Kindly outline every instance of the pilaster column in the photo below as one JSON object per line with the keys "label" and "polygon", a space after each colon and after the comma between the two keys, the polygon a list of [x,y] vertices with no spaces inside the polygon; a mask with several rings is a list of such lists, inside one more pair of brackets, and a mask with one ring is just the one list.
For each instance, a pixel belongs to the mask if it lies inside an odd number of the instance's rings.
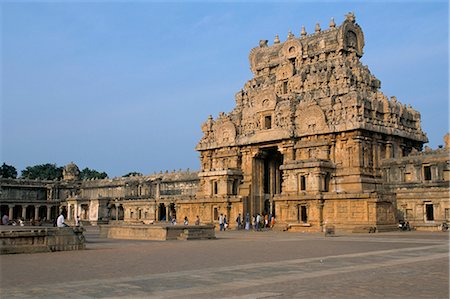
{"label": "pilaster column", "polygon": [[51,206],[47,205],[46,208],[47,206],[47,220],[50,220],[51,216]]}
{"label": "pilaster column", "polygon": [[35,205],[35,210],[34,219],[37,220],[38,220],[39,216],[39,210],[40,206],[39,205]]}
{"label": "pilaster column", "polygon": [[8,205],[9,209],[9,215],[8,215],[10,220],[14,219],[13,218],[13,211],[14,205]]}
{"label": "pilaster column", "polygon": [[115,206],[115,220],[117,221],[119,217],[119,204],[116,203]]}
{"label": "pilaster column", "polygon": [[169,206],[164,207],[166,208],[166,222],[170,221],[169,220]]}
{"label": "pilaster column", "polygon": [[22,217],[24,220],[26,216],[26,212],[28,205],[22,205]]}
{"label": "pilaster column", "polygon": [[386,157],[384,158],[388,159],[392,158],[392,143],[388,142],[386,145]]}

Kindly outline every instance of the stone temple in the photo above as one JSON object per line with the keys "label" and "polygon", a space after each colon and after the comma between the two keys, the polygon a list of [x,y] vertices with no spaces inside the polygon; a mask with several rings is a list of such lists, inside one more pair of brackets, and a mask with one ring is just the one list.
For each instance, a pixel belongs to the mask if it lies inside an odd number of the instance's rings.
{"label": "stone temple", "polygon": [[399,219],[406,220],[418,229],[433,230],[446,221],[450,221],[448,135],[445,147],[435,150],[421,148],[428,140],[421,128],[420,113],[392,97],[388,98],[380,90],[380,82],[359,59],[363,56],[364,35],[353,14],[349,13],[339,27],[332,19],[327,30],[322,30],[317,23],[314,34],[307,34],[303,27],[299,37],[289,32],[286,41],[281,42],[278,35],[271,46],[266,39],[250,51],[249,60],[253,76],[235,96],[236,106],[230,113],[221,113],[215,120],[210,116],[202,126],[203,136],[196,148],[202,159],[200,172],[177,172],[134,177],[87,181],[78,180],[78,168],[73,164],[67,165],[62,182],[1,179],[1,210],[12,218],[54,218],[59,208],[67,209],[69,221],[78,215],[84,223],[94,225],[104,223],[154,223],[187,217],[193,222],[197,214],[204,223],[217,223],[220,214],[226,214],[232,227],[238,215],[272,214],[276,217],[276,228],[299,231],[321,231],[327,226],[353,231],[394,230]]}

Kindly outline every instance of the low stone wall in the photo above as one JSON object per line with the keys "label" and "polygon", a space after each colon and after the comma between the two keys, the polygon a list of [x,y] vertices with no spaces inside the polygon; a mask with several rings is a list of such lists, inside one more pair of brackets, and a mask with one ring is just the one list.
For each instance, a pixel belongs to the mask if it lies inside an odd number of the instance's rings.
{"label": "low stone wall", "polygon": [[167,225],[163,224],[149,225],[141,224],[143,225],[104,225],[100,226],[100,237],[106,238],[119,239],[144,240],[187,240],[210,239],[215,239],[215,232],[213,224],[195,225]]}
{"label": "low stone wall", "polygon": [[30,253],[58,251],[79,250],[85,249],[85,238],[83,234],[84,229],[80,227],[67,227],[63,228],[49,227],[28,227],[6,226],[0,226],[0,254]]}

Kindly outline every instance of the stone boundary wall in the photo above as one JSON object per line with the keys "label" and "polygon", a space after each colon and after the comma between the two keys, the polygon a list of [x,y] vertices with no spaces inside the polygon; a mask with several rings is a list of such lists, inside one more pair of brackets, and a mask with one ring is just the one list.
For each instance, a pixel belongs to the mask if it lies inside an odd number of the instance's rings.
{"label": "stone boundary wall", "polygon": [[85,238],[83,234],[84,229],[80,227],[53,228],[38,227],[22,227],[2,226],[0,229],[0,254],[34,253],[41,252],[66,251],[71,250],[81,250],[85,249]]}
{"label": "stone boundary wall", "polygon": [[215,239],[214,224],[206,224],[202,225],[125,225],[100,225],[100,237],[105,238],[139,240],[183,240],[206,239]]}

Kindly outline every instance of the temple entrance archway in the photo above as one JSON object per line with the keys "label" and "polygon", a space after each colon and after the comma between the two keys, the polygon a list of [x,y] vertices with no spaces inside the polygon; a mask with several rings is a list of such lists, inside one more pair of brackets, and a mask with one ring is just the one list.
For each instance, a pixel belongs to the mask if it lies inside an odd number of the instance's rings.
{"label": "temple entrance archway", "polygon": [[282,193],[282,175],[280,167],[283,163],[283,155],[279,152],[277,147],[267,147],[260,150],[253,160],[252,179],[252,200],[249,209],[253,215],[258,213],[263,214],[271,213],[274,214],[273,195]]}

